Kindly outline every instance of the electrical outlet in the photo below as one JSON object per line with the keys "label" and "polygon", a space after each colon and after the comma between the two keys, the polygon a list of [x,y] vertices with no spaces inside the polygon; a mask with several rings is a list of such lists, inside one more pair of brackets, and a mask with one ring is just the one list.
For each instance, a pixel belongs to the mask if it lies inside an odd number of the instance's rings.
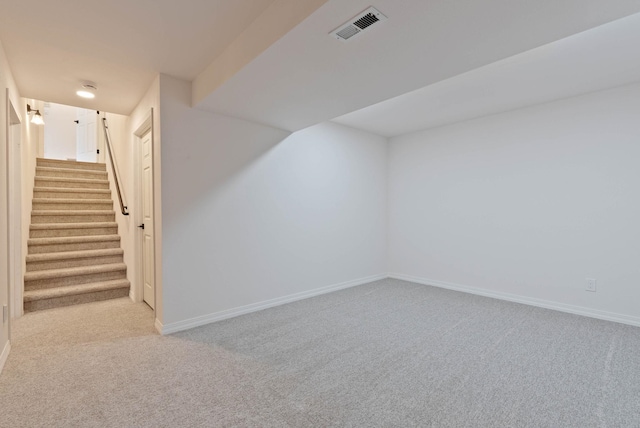
{"label": "electrical outlet", "polygon": [[586,278],[586,291],[595,292],[596,292],[596,279],[588,278]]}

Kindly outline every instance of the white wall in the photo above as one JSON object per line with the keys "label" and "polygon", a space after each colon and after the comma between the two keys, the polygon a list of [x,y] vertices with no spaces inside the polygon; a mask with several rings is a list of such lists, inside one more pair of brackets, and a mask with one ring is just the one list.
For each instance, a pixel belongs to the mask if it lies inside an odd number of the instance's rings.
{"label": "white wall", "polygon": [[[473,291],[634,323],[640,322],[640,171],[640,85],[637,84],[492,116],[391,139],[389,150],[389,255],[390,271],[404,278],[440,285],[469,287]],[[597,278],[597,293],[585,292],[585,278]]]}
{"label": "white wall", "polygon": [[362,280],[385,272],[386,234],[386,139],[334,124],[323,124],[289,135],[285,131],[190,108],[191,84],[161,75],[162,135],[162,203],[164,324],[178,323],[198,316],[200,322],[215,319],[216,314],[230,313],[241,307],[306,292],[350,281]]}
{"label": "white wall", "polygon": [[102,118],[106,116],[116,163],[121,178],[120,187],[126,207],[134,205],[133,183],[133,153],[128,131],[128,117],[117,114],[101,112],[98,120],[99,140],[102,160],[106,165],[110,184],[111,196],[118,226],[118,232],[121,238],[121,245],[124,251],[124,261],[127,266],[127,278],[131,282],[133,291],[135,284],[135,274],[136,270],[135,253],[132,240],[135,235],[134,223],[131,217],[122,214],[115,183],[115,179],[107,149],[105,145]]}
{"label": "white wall", "polygon": [[76,160],[76,129],[78,125],[74,122],[77,118],[77,108],[65,105],[50,103],[49,106],[44,108],[43,116],[45,123],[43,127],[44,131],[44,157],[48,159]]}

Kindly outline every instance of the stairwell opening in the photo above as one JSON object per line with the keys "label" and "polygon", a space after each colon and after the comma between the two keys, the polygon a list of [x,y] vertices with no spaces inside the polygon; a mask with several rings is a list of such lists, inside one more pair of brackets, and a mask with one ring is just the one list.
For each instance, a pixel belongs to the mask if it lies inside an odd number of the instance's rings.
{"label": "stairwell opening", "polygon": [[106,165],[105,144],[100,112],[52,103],[43,103],[44,127],[41,133],[41,148],[36,162],[25,261],[23,307],[26,312],[129,296],[131,285],[127,276],[127,266],[117,216],[120,212],[114,208],[113,178]]}
{"label": "stairwell opening", "polygon": [[112,197],[105,164],[38,158],[37,162],[32,207],[24,281],[24,311],[29,312],[37,310],[128,296],[130,285],[126,274],[127,268],[123,258],[124,252],[120,244]]}

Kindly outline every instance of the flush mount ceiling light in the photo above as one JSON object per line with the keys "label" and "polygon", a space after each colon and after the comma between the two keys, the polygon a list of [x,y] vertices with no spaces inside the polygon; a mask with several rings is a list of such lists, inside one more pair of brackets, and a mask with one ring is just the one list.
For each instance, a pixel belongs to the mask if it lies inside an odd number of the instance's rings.
{"label": "flush mount ceiling light", "polygon": [[77,95],[83,98],[90,99],[96,98],[95,97],[95,91],[97,91],[97,86],[94,82],[84,81],[82,87],[83,89],[76,92]]}
{"label": "flush mount ceiling light", "polygon": [[80,90],[76,92],[77,95],[83,98],[91,99],[95,98],[95,94],[91,92],[82,90]]}
{"label": "flush mount ceiling light", "polygon": [[38,125],[44,125],[44,121],[41,114],[40,114],[39,110],[35,110],[31,108],[29,104],[27,104],[27,115],[32,114],[33,114],[33,116],[31,120],[31,123]]}

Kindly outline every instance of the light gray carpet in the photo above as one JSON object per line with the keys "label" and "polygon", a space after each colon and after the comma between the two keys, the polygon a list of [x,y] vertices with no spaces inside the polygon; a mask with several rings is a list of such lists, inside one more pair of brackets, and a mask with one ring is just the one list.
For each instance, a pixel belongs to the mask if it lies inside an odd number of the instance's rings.
{"label": "light gray carpet", "polygon": [[179,426],[338,427],[640,427],[640,328],[617,324],[394,280],[385,280],[232,319],[163,338],[153,333],[151,310],[123,299],[29,314],[16,323],[13,350],[0,378],[0,427],[174,427]]}

